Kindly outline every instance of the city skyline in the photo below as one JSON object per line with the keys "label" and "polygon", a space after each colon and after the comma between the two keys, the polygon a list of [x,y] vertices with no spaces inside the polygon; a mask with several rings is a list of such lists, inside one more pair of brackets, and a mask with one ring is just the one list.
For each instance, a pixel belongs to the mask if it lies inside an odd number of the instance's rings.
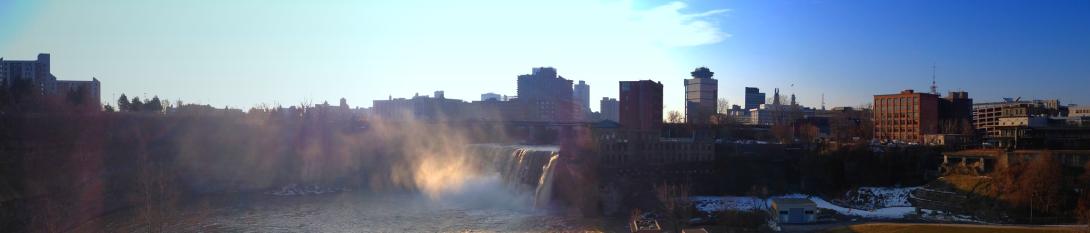
{"label": "city skyline", "polygon": [[[369,107],[372,100],[444,90],[448,98],[472,100],[484,93],[515,95],[515,78],[533,67],[552,66],[569,80],[585,80],[591,89],[589,99],[617,98],[618,81],[649,79],[662,82],[666,111],[684,110],[683,81],[694,67],[706,66],[717,74],[719,95],[733,104],[744,105],[744,87],[780,88],[783,95],[796,94],[803,105],[819,107],[823,93],[827,106],[858,106],[870,102],[870,95],[913,89],[923,92],[930,86],[932,65],[937,66],[939,93],[963,89],[979,102],[999,102],[1003,96],[1027,99],[1059,99],[1065,104],[1090,104],[1090,96],[1082,95],[1078,87],[1090,86],[1090,44],[1078,42],[1090,41],[1090,16],[1078,13],[1090,10],[1090,3],[1073,1],[1024,6],[1006,2],[940,4],[936,1],[898,1],[891,4],[808,2],[572,2],[516,4],[508,3],[429,3],[430,8],[411,3],[261,4],[229,3],[212,7],[194,3],[151,3],[118,1],[99,3],[9,1],[0,4],[0,53],[7,60],[31,60],[39,53],[53,54],[53,73],[70,80],[103,80],[102,99],[110,103],[122,93],[132,96],[155,95],[172,100],[244,108],[262,104],[294,105],[306,101],[317,103],[347,98],[352,106]],[[231,11],[257,12],[246,19],[235,18]],[[397,22],[398,28],[383,26]]]}

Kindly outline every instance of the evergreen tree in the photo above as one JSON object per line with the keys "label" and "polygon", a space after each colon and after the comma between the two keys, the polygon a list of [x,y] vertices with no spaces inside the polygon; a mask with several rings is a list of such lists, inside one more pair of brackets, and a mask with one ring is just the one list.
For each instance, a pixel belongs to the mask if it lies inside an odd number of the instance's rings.
{"label": "evergreen tree", "polygon": [[131,102],[130,107],[131,108],[127,111],[136,112],[143,111],[144,109],[144,104],[140,99],[139,97],[134,97]]}
{"label": "evergreen tree", "polygon": [[131,111],[132,107],[132,106],[129,100],[125,94],[121,94],[121,95],[117,102],[118,107],[118,111],[124,112],[127,111]]}
{"label": "evergreen tree", "polygon": [[144,109],[145,111],[156,112],[162,112],[163,108],[161,100],[156,96],[145,104]]}

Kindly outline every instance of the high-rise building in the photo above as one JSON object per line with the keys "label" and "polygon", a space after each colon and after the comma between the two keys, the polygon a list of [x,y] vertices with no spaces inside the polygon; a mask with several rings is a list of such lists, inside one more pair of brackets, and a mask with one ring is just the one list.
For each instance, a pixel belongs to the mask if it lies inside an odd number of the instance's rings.
{"label": "high-rise building", "polygon": [[700,67],[691,72],[692,78],[684,80],[686,95],[686,102],[685,107],[687,122],[693,124],[706,124],[710,123],[712,115],[716,113],[718,85],[717,80],[713,79],[714,72],[705,67]]}
{"label": "high-rise building", "polygon": [[651,133],[654,134],[661,131],[663,116],[663,110],[662,93],[663,87],[661,83],[648,80],[642,80],[638,81],[621,81],[620,86],[619,115],[621,126],[627,129]]}
{"label": "high-rise building", "polygon": [[578,104],[577,108],[585,115],[590,113],[590,94],[590,90],[589,86],[584,81],[580,80],[574,87],[573,95],[574,101]]}
{"label": "high-rise building", "polygon": [[620,107],[619,102],[617,99],[607,97],[603,97],[600,103],[600,112],[604,120],[608,120],[616,122],[620,122],[619,111]]}
{"label": "high-rise building", "polygon": [[898,94],[874,95],[874,121],[875,127],[874,138],[880,140],[893,140],[919,143],[923,142],[923,135],[938,133],[938,107],[939,99],[938,95],[923,93],[917,93],[912,90],[905,90]]}
{"label": "high-rise building", "polygon": [[0,85],[3,88],[12,88],[18,85],[27,85],[40,94],[47,95],[67,96],[73,94],[78,94],[83,95],[85,103],[96,109],[101,107],[100,91],[101,87],[101,83],[95,78],[89,81],[79,81],[59,80],[50,72],[51,66],[50,54],[46,53],[42,53],[37,55],[37,60],[5,60],[0,57]]}
{"label": "high-rise building", "polygon": [[526,74],[518,76],[517,88],[517,101],[525,107],[526,113],[524,120],[531,121],[558,122],[568,122],[573,120],[574,103],[573,96],[572,81],[557,75],[556,69],[551,67],[539,67],[533,69],[531,74]]}
{"label": "high-rise building", "polygon": [[37,60],[10,60],[6,61],[0,58],[0,85],[4,85],[5,88],[11,88],[19,82],[26,82],[27,84],[32,85],[34,90],[44,95],[53,92],[56,79],[50,72],[50,55],[45,53],[37,55]]}
{"label": "high-rise building", "polygon": [[746,110],[759,108],[761,104],[765,104],[765,100],[766,96],[765,93],[761,93],[758,88],[754,87],[745,87],[745,108]]}

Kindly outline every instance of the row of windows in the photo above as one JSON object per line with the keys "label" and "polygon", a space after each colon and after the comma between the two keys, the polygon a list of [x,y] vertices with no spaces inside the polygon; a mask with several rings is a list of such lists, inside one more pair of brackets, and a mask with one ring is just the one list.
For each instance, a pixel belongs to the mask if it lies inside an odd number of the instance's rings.
{"label": "row of windows", "polygon": [[876,107],[878,113],[879,112],[893,112],[914,111],[918,111],[919,109],[919,105],[907,105],[903,106],[882,106]]}
{"label": "row of windows", "polygon": [[919,97],[908,97],[886,98],[882,98],[878,100],[875,104],[878,105],[889,105],[900,104],[919,103]]}
{"label": "row of windows", "polygon": [[912,119],[897,119],[893,120],[880,120],[876,121],[876,124],[881,125],[919,125],[919,121]]}
{"label": "row of windows", "polygon": [[878,132],[885,133],[915,133],[917,130],[914,128],[888,128],[886,129],[879,129]]}
{"label": "row of windows", "polygon": [[602,157],[603,162],[614,163],[618,163],[622,164],[627,162],[644,161],[655,163],[691,162],[707,162],[715,160],[713,154],[692,154],[674,155],[652,156],[648,156],[644,158],[640,158],[623,154],[607,154]]}
{"label": "row of windows", "polygon": [[877,122],[888,121],[892,121],[903,120],[901,121],[910,120],[915,120],[919,119],[918,117],[906,116],[888,116],[886,117],[879,117],[875,118],[876,123]]}
{"label": "row of windows", "polygon": [[917,140],[919,139],[919,136],[911,134],[900,135],[896,135],[886,134],[884,135],[878,135],[877,138],[893,139],[900,140],[904,140],[908,141]]}
{"label": "row of windows", "polygon": [[[712,144],[704,143],[700,144],[682,143],[651,143],[649,144],[645,144],[633,145],[638,147],[634,149],[645,150],[698,150],[709,151],[714,149]],[[616,143],[618,144],[603,144],[599,147],[606,150],[625,150],[629,144]]]}

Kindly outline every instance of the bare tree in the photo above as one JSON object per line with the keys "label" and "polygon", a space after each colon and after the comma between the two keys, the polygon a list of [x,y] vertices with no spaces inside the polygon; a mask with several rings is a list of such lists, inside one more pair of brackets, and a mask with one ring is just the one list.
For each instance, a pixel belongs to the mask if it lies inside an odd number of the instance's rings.
{"label": "bare tree", "polygon": [[1062,198],[1062,166],[1053,157],[1050,153],[1044,153],[1037,155],[1032,161],[1011,165],[1001,171],[997,171],[995,186],[1004,199],[1015,206],[1027,207],[1029,216],[1032,219],[1036,213],[1053,214],[1059,210]]}
{"label": "bare tree", "polygon": [[793,128],[791,125],[780,123],[775,123],[771,128],[771,132],[776,138],[778,140],[782,143],[789,143],[793,142],[795,137]]}
{"label": "bare tree", "polygon": [[667,113],[666,122],[669,123],[684,123],[684,118],[682,114],[678,111],[676,110],[672,110]]}
{"label": "bare tree", "polygon": [[173,176],[174,172],[164,161],[148,158],[147,153],[139,156],[137,171],[138,174],[136,195],[132,201],[137,206],[136,213],[136,218],[146,226],[148,232],[165,232],[170,230],[175,224],[171,224],[179,221],[180,214],[179,207],[180,194],[178,190],[174,188]]}
{"label": "bare tree", "polygon": [[728,113],[731,108],[731,107],[728,100],[724,98],[719,98],[717,101],[717,113],[722,114],[728,114]]}
{"label": "bare tree", "polygon": [[1088,224],[1087,225],[1088,230],[1090,230],[1090,162],[1087,162],[1084,168],[1084,172],[1079,178],[1080,189],[1083,190],[1079,196],[1078,203],[1076,209],[1077,219],[1082,223]]}
{"label": "bare tree", "polygon": [[808,143],[812,142],[820,137],[820,130],[818,127],[811,124],[803,124],[796,126],[798,127],[796,135],[802,140]]}
{"label": "bare tree", "polygon": [[663,183],[664,184],[655,185],[656,195],[659,201],[667,219],[671,224],[674,229],[674,232],[680,232],[682,226],[689,217],[691,213],[692,204],[689,198],[689,186],[685,185],[679,185]]}
{"label": "bare tree", "polygon": [[1030,163],[1021,180],[1021,184],[1022,190],[1029,191],[1030,204],[1030,208],[1031,215],[1036,208],[1042,213],[1051,214],[1058,210],[1060,202],[1062,198],[1062,168],[1058,161],[1054,159],[1052,153],[1042,153]]}
{"label": "bare tree", "polygon": [[957,134],[972,135],[974,131],[974,128],[971,124],[968,119],[945,119],[940,121],[939,126],[939,132],[945,134]]}

